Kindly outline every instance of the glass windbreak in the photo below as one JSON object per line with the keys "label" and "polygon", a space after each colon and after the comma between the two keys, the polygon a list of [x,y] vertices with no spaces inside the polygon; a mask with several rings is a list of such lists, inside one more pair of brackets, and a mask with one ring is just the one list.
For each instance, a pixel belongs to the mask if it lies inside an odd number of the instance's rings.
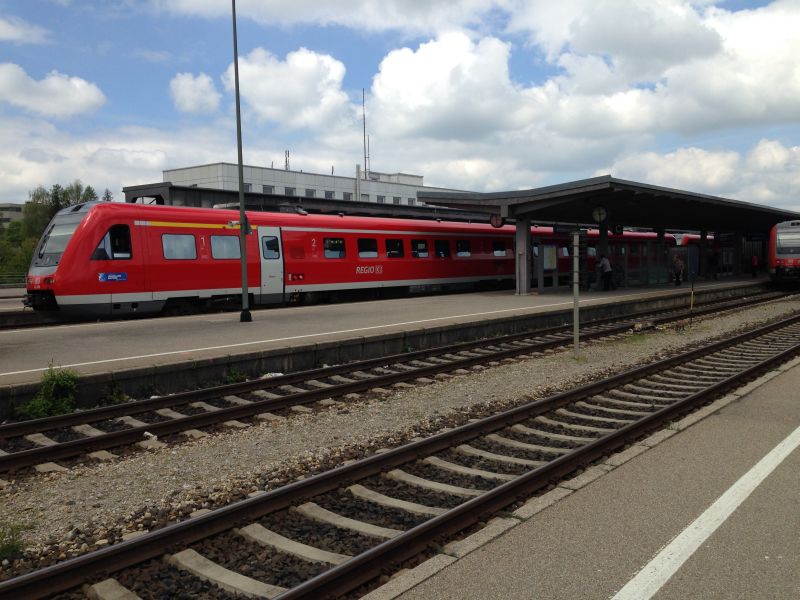
{"label": "glass windbreak", "polygon": [[40,258],[45,254],[62,254],[77,227],[78,222],[74,223],[68,223],[54,224],[46,234],[38,254]]}
{"label": "glass windbreak", "polygon": [[800,254],[800,231],[789,230],[789,231],[779,231],[777,233],[777,252],[781,254]]}

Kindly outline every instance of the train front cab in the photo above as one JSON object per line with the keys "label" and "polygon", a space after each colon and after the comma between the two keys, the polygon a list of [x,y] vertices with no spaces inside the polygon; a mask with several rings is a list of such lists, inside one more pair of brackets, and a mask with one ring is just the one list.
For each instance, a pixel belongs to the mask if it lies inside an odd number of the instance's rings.
{"label": "train front cab", "polygon": [[133,220],[110,212],[104,203],[91,202],[62,209],[52,220],[35,250],[27,278],[27,304],[40,311],[58,311],[60,316],[99,317],[160,310],[159,303],[152,302],[152,294],[142,293],[147,287],[146,249]]}
{"label": "train front cab", "polygon": [[768,267],[771,280],[777,283],[800,283],[800,221],[789,221],[776,224],[770,232]]}

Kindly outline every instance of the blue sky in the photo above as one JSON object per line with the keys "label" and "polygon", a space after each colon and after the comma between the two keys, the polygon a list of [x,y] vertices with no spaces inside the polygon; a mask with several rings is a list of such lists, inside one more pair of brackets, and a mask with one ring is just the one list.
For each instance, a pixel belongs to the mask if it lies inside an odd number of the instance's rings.
{"label": "blue sky", "polygon": [[[291,150],[292,169],[351,175],[362,161],[361,88],[366,90],[372,170],[422,174],[427,184],[482,191],[529,188],[610,173],[617,177],[800,210],[800,1],[626,0],[382,0],[237,1],[245,163],[282,166],[285,149]],[[236,159],[231,65],[232,59],[230,4],[227,0],[0,0],[0,202],[23,202],[37,185],[67,184],[76,178],[121,198],[122,186],[160,181],[162,169]]]}

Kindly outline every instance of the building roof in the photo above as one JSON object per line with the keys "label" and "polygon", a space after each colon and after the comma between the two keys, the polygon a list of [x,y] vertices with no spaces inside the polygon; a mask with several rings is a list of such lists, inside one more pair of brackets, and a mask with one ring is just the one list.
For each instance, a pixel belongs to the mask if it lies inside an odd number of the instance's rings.
{"label": "building roof", "polygon": [[[282,212],[292,212],[303,210],[309,213],[330,214],[340,213],[349,215],[472,222],[487,222],[490,216],[484,211],[477,212],[438,207],[398,205],[391,203],[384,203],[290,196],[252,192],[244,192],[246,210]],[[146,198],[152,199],[155,204],[202,207],[238,207],[238,191],[188,186],[175,185],[170,182],[128,186],[123,188],[126,203],[133,203]]]}
{"label": "building roof", "polygon": [[602,207],[607,212],[607,224],[643,228],[708,231],[732,231],[746,233],[762,233],[770,229],[776,222],[800,218],[800,213],[719,197],[618,179],[606,175],[567,183],[533,189],[490,193],[462,193],[419,191],[418,198],[428,204],[499,215],[512,219],[526,218],[533,221],[586,224],[596,223],[593,214],[595,208]]}

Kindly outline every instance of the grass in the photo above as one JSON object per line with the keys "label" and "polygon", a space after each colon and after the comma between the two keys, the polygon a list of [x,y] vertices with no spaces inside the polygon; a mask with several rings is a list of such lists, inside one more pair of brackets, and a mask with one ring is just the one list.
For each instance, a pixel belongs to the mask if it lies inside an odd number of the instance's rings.
{"label": "grass", "polygon": [[11,560],[20,557],[24,548],[22,537],[22,532],[25,528],[24,526],[10,522],[0,521],[0,561],[8,559]]}
{"label": "grass", "polygon": [[21,420],[36,419],[73,412],[75,405],[74,401],[78,385],[78,375],[73,371],[64,369],[60,370],[54,369],[51,363],[42,377],[41,386],[36,395],[30,400],[15,408],[15,416]]}
{"label": "grass", "polygon": [[247,376],[243,373],[234,368],[232,368],[227,371],[223,380],[224,384],[231,384],[243,382],[247,379]]}

